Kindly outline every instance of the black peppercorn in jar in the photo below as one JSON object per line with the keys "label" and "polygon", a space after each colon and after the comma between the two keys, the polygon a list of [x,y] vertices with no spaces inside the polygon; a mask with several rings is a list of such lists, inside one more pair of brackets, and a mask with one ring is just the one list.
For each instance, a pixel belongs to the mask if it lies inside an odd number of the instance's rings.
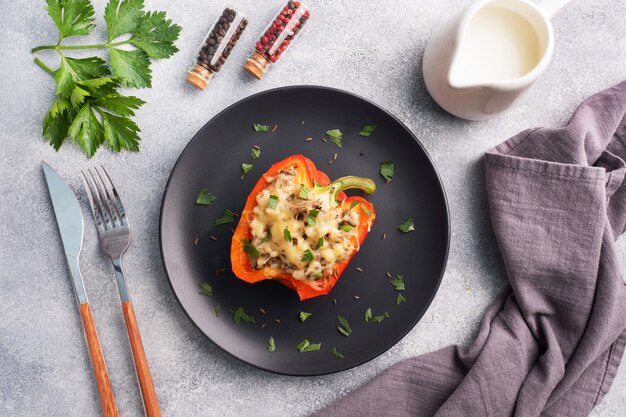
{"label": "black peppercorn in jar", "polygon": [[293,40],[299,33],[310,17],[310,9],[300,1],[289,1],[280,11],[269,26],[265,30],[255,44],[255,50],[246,63],[244,67],[250,74],[260,80],[268,69],[271,63],[277,62],[281,56],[291,44]]}
{"label": "black peppercorn in jar", "polygon": [[248,22],[243,14],[231,7],[227,7],[215,23],[203,42],[195,56],[195,64],[186,77],[187,82],[199,89],[204,90],[208,81],[214,74],[219,72],[240,37]]}

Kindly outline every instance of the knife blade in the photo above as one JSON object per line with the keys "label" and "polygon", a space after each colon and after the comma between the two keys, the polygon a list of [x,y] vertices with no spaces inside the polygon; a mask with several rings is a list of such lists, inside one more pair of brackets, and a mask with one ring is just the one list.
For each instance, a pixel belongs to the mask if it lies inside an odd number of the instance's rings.
{"label": "knife blade", "polygon": [[79,267],[79,257],[82,246],[84,226],[81,210],[75,195],[69,187],[53,169],[46,163],[42,161],[42,167],[47,185],[69,268],[76,298],[78,303],[87,345],[98,392],[103,416],[108,417],[119,417],[119,415],[96,328]]}

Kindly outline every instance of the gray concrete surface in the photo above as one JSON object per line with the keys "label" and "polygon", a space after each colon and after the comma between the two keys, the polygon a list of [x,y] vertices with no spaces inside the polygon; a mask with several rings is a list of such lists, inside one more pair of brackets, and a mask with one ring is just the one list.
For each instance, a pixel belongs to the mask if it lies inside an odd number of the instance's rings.
{"label": "gray concrete surface", "polygon": [[[283,1],[145,1],[150,8],[166,9],[170,17],[184,28],[178,44],[180,51],[172,59],[153,64],[154,88],[133,92],[148,101],[138,114],[143,140],[141,152],[117,154],[102,149],[90,162],[69,142],[57,153],[41,139],[40,123],[53,98],[53,79],[33,64],[30,47],[56,41],[56,30],[40,3],[27,0],[0,0],[0,416],[97,416],[100,411],[60,243],[40,169],[40,162],[45,159],[78,189],[78,170],[103,163],[116,180],[133,221],[134,243],[127,254],[125,267],[164,416],[303,416],[346,393],[399,360],[451,344],[470,342],[486,305],[505,284],[504,272],[488,219],[481,158],[484,151],[526,127],[562,125],[580,100],[626,78],[626,8],[622,0],[574,1],[553,19],[557,40],[553,63],[531,92],[513,111],[487,122],[466,122],[447,115],[428,97],[421,79],[420,64],[424,46],[439,20],[465,4],[465,0],[387,1],[309,1],[314,15],[301,38],[262,82],[252,80],[239,69],[254,40]],[[157,229],[161,196],[170,170],[188,140],[210,118],[226,106],[250,94],[270,88],[295,84],[315,84],[342,88],[375,101],[403,120],[427,147],[439,170],[448,193],[452,222],[452,241],[448,267],[440,291],[422,321],[398,344],[374,361],[347,372],[316,378],[297,378],[272,375],[236,361],[211,343],[188,320],[169,287],[160,260]],[[110,268],[100,253],[92,224],[87,222],[82,267],[122,416],[142,416],[142,408]],[[249,28],[222,71],[204,94],[191,90],[182,79],[209,24],[228,2],[236,5],[251,18]],[[626,373],[623,365],[611,391],[591,415],[597,417],[626,416]],[[626,267],[626,239],[619,242],[622,266]],[[53,53],[42,53],[40,57],[54,66],[58,64]],[[94,1],[100,25],[105,0]],[[90,38],[102,41],[104,33],[101,25]]]}

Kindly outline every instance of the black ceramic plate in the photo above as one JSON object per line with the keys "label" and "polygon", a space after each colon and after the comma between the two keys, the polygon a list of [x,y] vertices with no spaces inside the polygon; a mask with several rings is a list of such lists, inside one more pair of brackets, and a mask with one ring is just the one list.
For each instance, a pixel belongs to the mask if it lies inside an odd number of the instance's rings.
{"label": "black ceramic plate", "polygon": [[[371,102],[346,92],[329,88],[294,86],[266,91],[244,99],[224,110],[205,125],[190,142],[174,167],[163,197],[160,231],[162,256],[173,290],[190,318],[214,343],[241,360],[268,371],[292,375],[320,375],[344,370],[371,360],[391,347],[412,329],[427,309],[437,290],[445,268],[449,243],[449,221],[447,203],[441,182],[431,160],[415,136],[395,117]],[[267,281],[252,285],[238,279],[231,273],[229,257],[232,225],[213,227],[213,221],[227,209],[240,213],[249,193],[261,175],[274,163],[292,154],[304,154],[333,179],[346,175],[356,175],[375,179],[378,188],[375,194],[367,197],[375,206],[377,217],[371,232],[330,294],[301,302],[296,293],[276,282]],[[397,305],[397,293],[389,282],[386,272],[404,276],[406,302]],[[343,148],[321,140],[327,130],[337,128],[344,132]],[[235,325],[232,313],[239,305],[255,317],[255,323]],[[387,184],[379,173],[379,163],[388,160],[393,161],[396,176]],[[211,206],[196,205],[195,200],[201,188],[206,188],[218,198]],[[322,344],[320,351],[300,353],[296,347],[303,339]],[[375,316],[388,312],[390,317],[380,323],[364,322],[364,314],[369,307]],[[339,314],[347,319],[353,331],[348,338],[337,330]],[[414,219],[416,232],[400,233],[395,227],[410,217]],[[274,132],[258,133],[252,129],[253,122],[279,127]],[[361,126],[372,124],[379,125],[370,137],[358,136]],[[199,285],[207,281],[213,288],[214,296],[199,295]],[[240,179],[242,162],[252,163],[254,167],[244,180]],[[261,158],[252,161],[249,151],[254,144],[261,147]],[[276,350],[269,353],[267,346],[270,335],[275,339]],[[302,323],[298,317],[301,310],[313,315]],[[330,352],[333,346],[346,357],[338,359]],[[335,152],[338,156],[334,163],[328,164]],[[219,303],[220,315],[216,317],[215,308]]]}

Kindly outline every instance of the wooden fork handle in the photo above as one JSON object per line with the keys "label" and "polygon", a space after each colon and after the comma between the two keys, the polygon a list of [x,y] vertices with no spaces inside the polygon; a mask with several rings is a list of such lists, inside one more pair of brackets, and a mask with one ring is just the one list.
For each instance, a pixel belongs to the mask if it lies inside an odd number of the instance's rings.
{"label": "wooden fork handle", "polygon": [[126,301],[122,303],[122,307],[132,352],[134,362],[142,396],[145,410],[147,417],[160,417],[161,415],[157,398],[140,334],[133,306],[131,301]]}
{"label": "wooden fork handle", "polygon": [[106,365],[97,333],[95,324],[89,303],[84,303],[79,305],[84,331],[90,358],[99,396],[103,417],[119,417]]}

